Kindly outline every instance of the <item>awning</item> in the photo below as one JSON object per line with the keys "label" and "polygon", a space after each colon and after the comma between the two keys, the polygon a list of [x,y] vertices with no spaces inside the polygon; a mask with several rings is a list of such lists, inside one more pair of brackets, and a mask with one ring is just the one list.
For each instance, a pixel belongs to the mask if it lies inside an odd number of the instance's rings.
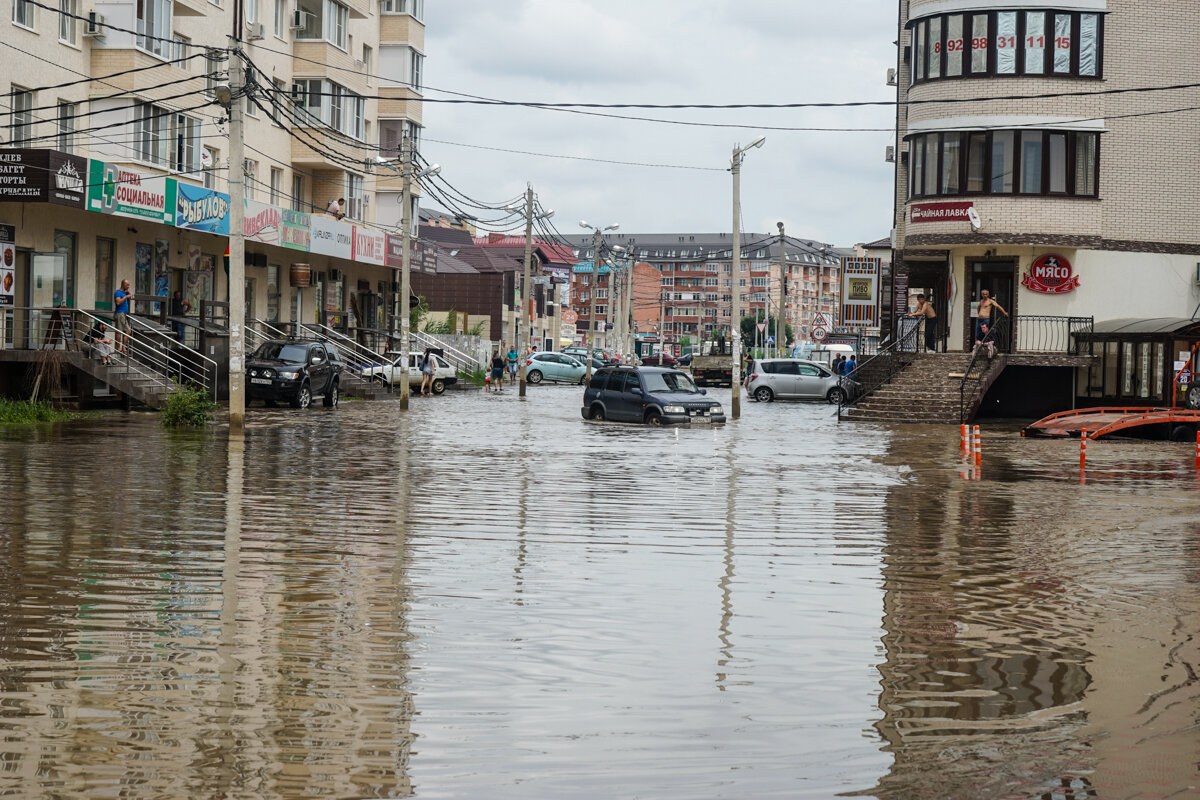
{"label": "awning", "polygon": [[1193,338],[1200,337],[1200,319],[1176,317],[1160,317],[1158,318],[1122,318],[1096,322],[1090,331],[1078,331],[1076,335],[1086,338],[1114,340],[1128,338],[1160,338],[1166,336],[1173,336],[1183,338]]}

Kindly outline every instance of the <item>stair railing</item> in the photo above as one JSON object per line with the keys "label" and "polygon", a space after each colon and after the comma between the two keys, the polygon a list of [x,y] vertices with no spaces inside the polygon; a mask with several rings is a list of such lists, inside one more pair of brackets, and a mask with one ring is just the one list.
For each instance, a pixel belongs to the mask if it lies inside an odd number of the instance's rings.
{"label": "stair railing", "polygon": [[838,419],[842,419],[844,409],[857,403],[891,381],[898,374],[916,357],[922,325],[907,326],[907,330],[900,328],[896,339],[878,351],[875,355],[858,365],[851,375],[839,377],[839,385],[842,389],[838,405]]}
{"label": "stair railing", "polygon": [[980,385],[992,366],[992,358],[1006,350],[1009,342],[1010,316],[1004,315],[994,322],[981,343],[976,345],[960,382],[960,423],[964,424],[968,422],[976,404],[976,395],[980,390]]}
{"label": "stair railing", "polygon": [[117,330],[110,320],[104,319],[84,310],[75,310],[74,314],[84,324],[75,332],[79,340],[98,323],[102,322],[109,328],[107,332],[114,343],[114,350],[120,338],[126,337],[126,353],[114,353],[114,357],[131,372],[166,391],[174,390],[176,383],[188,383],[198,387],[216,400],[217,365],[215,361],[181,343],[173,334],[129,314],[130,328],[127,334]]}
{"label": "stair railing", "polygon": [[360,377],[365,370],[390,364],[390,360],[381,354],[356,342],[352,339],[325,325],[318,323],[311,323],[302,325],[304,330],[322,340],[335,346],[346,365],[353,372]]}
{"label": "stair railing", "polygon": [[410,341],[416,344],[418,349],[423,349],[427,347],[441,349],[445,359],[458,370],[469,373],[482,366],[478,359],[443,342],[432,335],[417,331],[410,331]]}

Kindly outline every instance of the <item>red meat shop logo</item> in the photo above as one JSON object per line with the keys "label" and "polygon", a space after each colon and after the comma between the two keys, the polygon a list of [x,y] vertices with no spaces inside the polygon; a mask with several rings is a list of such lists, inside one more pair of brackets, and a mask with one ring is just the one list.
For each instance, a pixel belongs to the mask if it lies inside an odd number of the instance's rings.
{"label": "red meat shop logo", "polygon": [[1073,275],[1071,264],[1066,258],[1053,254],[1045,254],[1034,260],[1022,280],[1023,285],[1033,291],[1048,294],[1064,294],[1072,291],[1079,286],[1079,277]]}

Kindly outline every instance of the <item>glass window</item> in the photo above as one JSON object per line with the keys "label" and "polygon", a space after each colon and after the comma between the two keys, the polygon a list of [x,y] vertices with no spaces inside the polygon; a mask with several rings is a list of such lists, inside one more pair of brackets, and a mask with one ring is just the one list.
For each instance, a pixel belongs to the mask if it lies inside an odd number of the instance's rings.
{"label": "glass window", "polygon": [[940,16],[929,19],[929,44],[928,77],[932,79],[941,77],[941,62],[944,45],[942,37],[942,20]]}
{"label": "glass window", "polygon": [[1048,138],[1047,157],[1048,179],[1048,192],[1052,194],[1062,194],[1067,192],[1067,135],[1063,133],[1049,133]]}
{"label": "glass window", "polygon": [[1075,155],[1074,164],[1074,176],[1075,184],[1074,191],[1075,195],[1093,196],[1097,194],[1097,185],[1096,180],[1098,157],[1097,159],[1098,134],[1092,133],[1079,133],[1074,136]]}
{"label": "glass window", "polygon": [[972,14],[971,46],[971,73],[986,73],[988,69],[988,59],[989,47],[988,30],[989,18],[987,14]]}
{"label": "glass window", "polygon": [[60,41],[73,45],[78,44],[78,0],[59,0],[59,32],[58,37]]}
{"label": "glass window", "polygon": [[14,0],[12,21],[17,24],[27,28],[33,29],[35,26],[35,6],[28,0]]}
{"label": "glass window", "polygon": [[35,93],[13,85],[11,89],[10,99],[11,107],[9,145],[16,145],[23,144],[28,140],[32,138],[34,121],[33,111],[35,100]]}
{"label": "glass window", "polygon": [[293,174],[292,199],[292,206],[293,210],[300,212],[306,211],[306,205],[304,201],[304,179],[302,175]]}
{"label": "glass window", "polygon": [[170,59],[173,42],[171,37],[172,25],[172,0],[137,0],[137,16],[136,20],[137,34],[136,47],[165,59]]}
{"label": "glass window", "polygon": [[1026,12],[1025,20],[1026,26],[1024,44],[1024,74],[1042,74],[1045,70],[1045,34],[1046,12]]}
{"label": "glass window", "polygon": [[995,131],[992,136],[991,181],[991,193],[1012,193],[1014,183],[1014,131]]}
{"label": "glass window", "polygon": [[928,195],[938,194],[938,150],[939,134],[931,134],[924,137],[926,145],[924,158],[925,162],[924,193]]}
{"label": "glass window", "polygon": [[1071,72],[1072,52],[1072,41],[1071,36],[1072,18],[1070,14],[1060,14],[1054,15],[1054,49],[1053,72],[1066,74]]}
{"label": "glass window", "polygon": [[952,15],[947,18],[945,47],[946,53],[946,63],[945,73],[947,77],[961,76],[963,70],[962,63],[964,49],[963,30],[963,15]]}
{"label": "glass window", "polygon": [[175,115],[173,123],[174,128],[172,136],[173,144],[173,150],[171,168],[178,172],[187,173],[198,172],[201,168],[201,124],[199,120],[183,115]]}
{"label": "glass window", "polygon": [[589,388],[597,390],[603,389],[607,380],[609,373],[598,371],[593,374],[593,375],[589,384]]}
{"label": "glass window", "polygon": [[287,0],[275,0],[274,5],[274,11],[273,32],[276,37],[283,38],[287,25]]}
{"label": "glass window", "polygon": [[347,204],[346,217],[359,220],[363,219],[364,202],[363,177],[352,173],[346,173],[346,194]]}
{"label": "glass window", "polygon": [[919,196],[923,194],[924,158],[924,136],[918,136],[913,138],[910,145],[911,155],[911,196]]}
{"label": "glass window", "polygon": [[76,263],[76,246],[77,238],[75,232],[55,230],[54,235],[54,252],[65,256],[65,269],[63,293],[55,304],[65,303],[70,306],[74,306],[74,289],[73,285]]}
{"label": "glass window", "polygon": [[1017,12],[997,12],[996,70],[996,74],[1017,74],[1016,56],[1018,42],[1017,35]]}
{"label": "glass window", "polygon": [[925,68],[926,60],[925,43],[928,24],[923,21],[917,24],[914,33],[914,44],[912,51],[915,55],[915,62],[913,72],[914,80],[922,80],[926,78]]}
{"label": "glass window", "polygon": [[958,194],[960,190],[961,148],[961,134],[943,134],[942,165],[942,176],[941,185],[943,194]]}
{"label": "glass window", "polygon": [[1078,74],[1082,76],[1099,76],[1100,25],[1100,17],[1096,14],[1081,14],[1080,20],[1079,66]]}
{"label": "glass window", "polygon": [[1040,193],[1042,189],[1042,160],[1043,134],[1039,131],[1023,131],[1020,136],[1021,148],[1021,175],[1020,192],[1025,193]]}
{"label": "glass window", "polygon": [[134,145],[135,157],[147,162],[158,164],[165,164],[168,139],[169,113],[150,103],[137,103],[134,110],[135,128],[135,140]]}
{"label": "glass window", "polygon": [[74,148],[75,120],[77,112],[77,105],[69,102],[59,101],[57,109],[57,149],[66,152],[73,152]]}
{"label": "glass window", "polygon": [[968,193],[975,192],[983,192],[985,188],[985,172],[987,161],[987,137],[985,133],[970,133],[968,139],[967,165],[968,169],[966,190]]}
{"label": "glass window", "polygon": [[98,236],[96,243],[95,278],[95,305],[96,309],[111,310],[114,295],[113,274],[113,265],[115,245],[115,240]]}
{"label": "glass window", "polygon": [[1121,342],[1121,374],[1122,378],[1121,389],[1121,396],[1129,397],[1133,395],[1134,389],[1134,344],[1131,342]]}

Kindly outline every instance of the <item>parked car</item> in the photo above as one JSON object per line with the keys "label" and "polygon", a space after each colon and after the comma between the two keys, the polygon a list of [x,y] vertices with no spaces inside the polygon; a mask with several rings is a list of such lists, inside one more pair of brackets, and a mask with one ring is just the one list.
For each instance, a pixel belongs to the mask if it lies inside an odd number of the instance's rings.
{"label": "parked car", "polygon": [[642,366],[658,366],[675,367],[679,365],[679,361],[670,354],[666,354],[662,356],[656,354],[642,357],[640,360]]}
{"label": "parked car", "polygon": [[[361,374],[364,379],[390,385],[398,381],[405,371],[404,359],[402,353],[395,351],[390,351],[384,354],[388,360],[386,364],[369,366],[362,369]],[[446,386],[457,383],[458,379],[456,369],[434,352],[431,356],[435,361],[436,368],[431,389],[436,396],[444,393]],[[420,351],[409,351],[407,369],[410,386],[415,388],[420,386],[422,378],[420,370],[420,362],[424,353]]]}
{"label": "parked car", "polygon": [[747,392],[758,402],[770,402],[776,399],[824,399],[831,403],[841,403],[854,393],[848,390],[852,383],[850,379],[841,380],[826,365],[811,361],[787,358],[774,359],[757,359],[752,362],[747,377]]}
{"label": "parked car", "polygon": [[677,423],[723,423],[726,419],[723,409],[717,400],[707,397],[705,390],[696,387],[690,376],[678,370],[659,367],[606,367],[596,372],[585,390],[581,412],[585,419],[602,420],[607,419],[657,425]]}
{"label": "parked car", "polygon": [[542,351],[530,355],[526,361],[526,379],[528,383],[536,384],[546,381],[577,383],[583,384],[587,370],[583,362],[571,356],[556,352]]}
{"label": "parked car", "polygon": [[675,366],[678,367],[686,367],[690,368],[693,358],[694,353],[688,353],[677,359]]}
{"label": "parked car", "polygon": [[280,400],[286,400],[295,408],[309,408],[315,395],[323,395],[323,404],[328,407],[336,406],[339,400],[340,382],[343,366],[336,348],[324,342],[315,340],[272,340],[261,344],[247,360],[246,372],[247,402],[259,398],[269,406]]}
{"label": "parked car", "polygon": [[[593,348],[592,353],[593,358],[599,360],[606,365],[613,365],[619,362],[619,360],[614,353],[605,350],[601,348]],[[577,346],[572,346],[562,349],[560,352],[582,361],[586,358],[588,351],[587,347]]]}

